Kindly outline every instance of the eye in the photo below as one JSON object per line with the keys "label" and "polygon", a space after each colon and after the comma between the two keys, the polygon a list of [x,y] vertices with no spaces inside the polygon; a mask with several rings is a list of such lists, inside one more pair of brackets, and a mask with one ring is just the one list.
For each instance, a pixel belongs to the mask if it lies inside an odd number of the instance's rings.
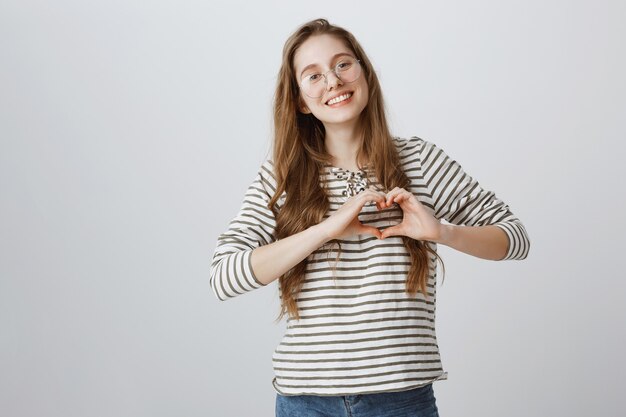
{"label": "eye", "polygon": [[348,61],[343,61],[339,63],[338,63],[336,67],[340,70],[344,70],[350,68],[350,67],[352,64],[352,62]]}
{"label": "eye", "polygon": [[321,75],[322,74],[311,74],[307,76],[306,75],[306,80],[310,82],[314,82],[318,80]]}

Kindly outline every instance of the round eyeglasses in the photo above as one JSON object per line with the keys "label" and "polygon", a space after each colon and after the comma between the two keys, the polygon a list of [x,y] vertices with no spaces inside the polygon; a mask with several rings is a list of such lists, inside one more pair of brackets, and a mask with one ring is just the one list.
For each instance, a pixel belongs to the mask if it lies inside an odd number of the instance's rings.
{"label": "round eyeglasses", "polygon": [[338,62],[334,68],[323,74],[312,70],[303,75],[300,84],[301,90],[309,97],[314,99],[321,97],[326,89],[328,82],[327,74],[331,72],[335,73],[336,77],[344,83],[350,83],[356,81],[359,77],[361,73],[361,69],[360,60],[353,57],[345,57]]}

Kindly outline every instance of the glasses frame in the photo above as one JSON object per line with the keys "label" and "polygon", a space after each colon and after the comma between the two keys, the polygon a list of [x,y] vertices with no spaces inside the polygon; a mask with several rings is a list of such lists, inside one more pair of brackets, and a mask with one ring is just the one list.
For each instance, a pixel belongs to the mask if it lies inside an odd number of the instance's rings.
{"label": "glasses frame", "polygon": [[[354,82],[360,78],[363,69],[361,64],[361,60],[351,56],[350,57],[354,59],[359,67],[359,76],[353,80],[349,82],[343,81],[339,75],[337,71],[337,67],[342,63],[342,61],[338,62],[333,69],[329,70],[325,73],[320,74],[324,77],[325,89],[328,85],[328,81],[327,74],[334,71],[336,77],[340,80],[345,83],[350,83]],[[323,93],[319,96],[315,97],[311,96],[305,92],[305,90],[302,85],[305,81],[301,81],[298,85],[301,91],[308,97],[314,99],[322,97]]]}

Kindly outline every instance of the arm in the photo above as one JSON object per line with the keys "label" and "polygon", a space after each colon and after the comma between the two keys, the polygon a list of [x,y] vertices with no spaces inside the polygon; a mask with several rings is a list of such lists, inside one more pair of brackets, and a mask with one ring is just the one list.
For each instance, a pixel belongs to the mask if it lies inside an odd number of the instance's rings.
{"label": "arm", "polygon": [[319,225],[314,225],[303,231],[279,240],[275,242],[255,249],[252,253],[251,265],[258,281],[264,285],[266,285],[273,281],[295,266],[324,244],[327,240]]}
{"label": "arm", "polygon": [[268,204],[275,187],[272,171],[273,167],[271,161],[267,160],[262,165],[253,181],[247,189],[242,205],[237,215],[229,224],[227,229],[218,237],[210,268],[210,285],[217,298],[223,301],[237,296],[261,287],[267,284],[271,280],[260,281],[253,270],[252,259],[252,253],[259,247],[270,244],[274,241],[274,232],[276,224],[273,212],[269,209]]}
{"label": "arm", "polygon": [[482,226],[463,226],[448,224],[441,224],[441,238],[435,243],[440,243],[460,251],[480,258],[492,260],[503,260],[508,252],[509,240],[507,234],[500,228],[494,225]]}
{"label": "arm", "polygon": [[435,218],[442,218],[452,224],[442,226],[441,238],[437,242],[477,257],[494,260],[526,259],[530,246],[530,240],[523,224],[512,212],[507,204],[496,197],[494,192],[483,189],[478,182],[464,171],[460,164],[433,143],[416,137],[421,145],[420,159],[421,171],[427,191],[432,200]]}

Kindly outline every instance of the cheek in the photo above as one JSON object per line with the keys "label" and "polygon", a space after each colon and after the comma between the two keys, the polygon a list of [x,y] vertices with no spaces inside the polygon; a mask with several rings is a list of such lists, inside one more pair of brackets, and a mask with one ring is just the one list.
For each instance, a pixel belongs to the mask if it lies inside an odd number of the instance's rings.
{"label": "cheek", "polygon": [[369,92],[366,85],[365,87],[361,88],[361,100],[364,106],[368,104],[369,98]]}
{"label": "cheek", "polygon": [[309,108],[318,104],[320,99],[313,99],[303,95],[302,93],[301,98],[301,100],[303,104],[309,107]]}
{"label": "cheek", "polygon": [[364,80],[361,86],[361,90],[365,98],[367,99],[369,95],[369,90],[367,82]]}

